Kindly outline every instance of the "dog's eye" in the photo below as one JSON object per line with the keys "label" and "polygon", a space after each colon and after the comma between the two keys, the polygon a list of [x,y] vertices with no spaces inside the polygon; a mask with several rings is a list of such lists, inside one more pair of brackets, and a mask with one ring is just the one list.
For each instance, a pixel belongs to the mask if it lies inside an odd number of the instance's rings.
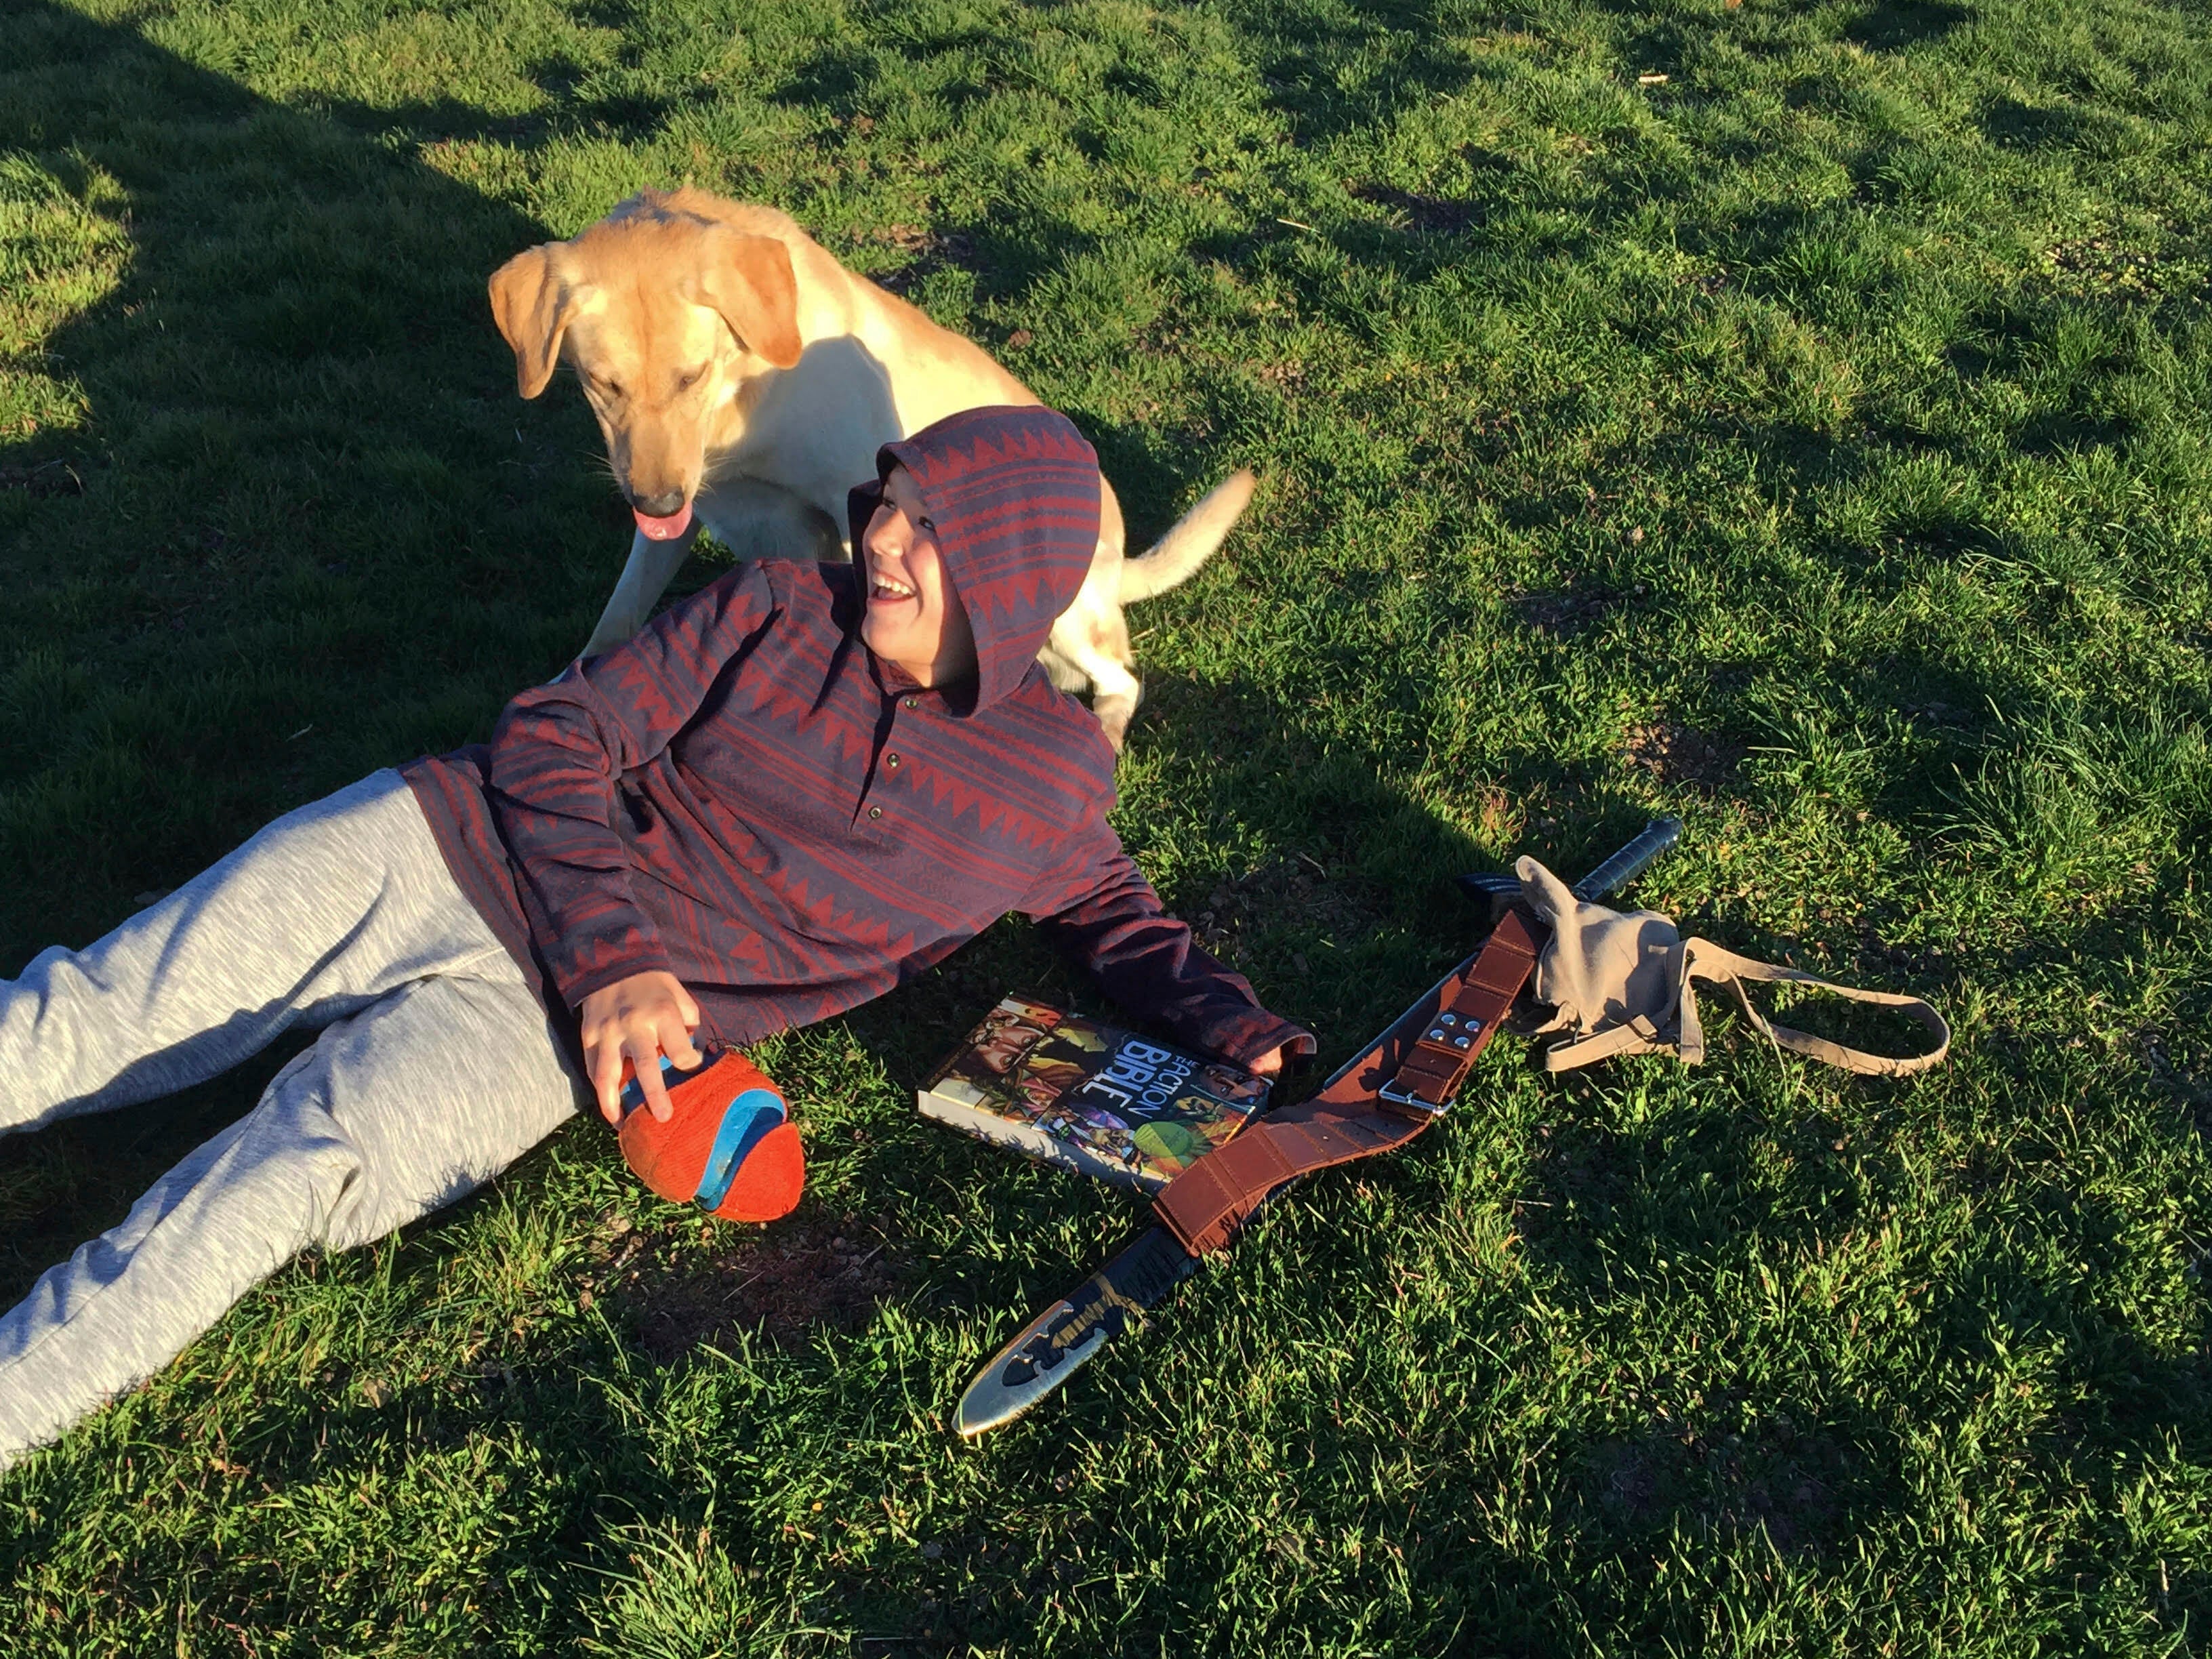
{"label": "dog's eye", "polygon": [[698,382],[704,371],[702,367],[681,374],[678,379],[677,386],[678,391],[688,390]]}

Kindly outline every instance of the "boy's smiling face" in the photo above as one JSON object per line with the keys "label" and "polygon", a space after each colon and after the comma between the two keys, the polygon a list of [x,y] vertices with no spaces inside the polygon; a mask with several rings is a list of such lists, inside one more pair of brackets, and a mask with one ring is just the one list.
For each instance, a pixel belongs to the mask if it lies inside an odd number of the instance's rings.
{"label": "boy's smiling face", "polygon": [[948,685],[975,676],[978,663],[968,616],[945,571],[935,531],[914,477],[904,467],[894,467],[884,480],[882,497],[863,535],[859,557],[863,568],[866,613],[860,629],[862,640],[877,656],[898,666],[923,687]]}

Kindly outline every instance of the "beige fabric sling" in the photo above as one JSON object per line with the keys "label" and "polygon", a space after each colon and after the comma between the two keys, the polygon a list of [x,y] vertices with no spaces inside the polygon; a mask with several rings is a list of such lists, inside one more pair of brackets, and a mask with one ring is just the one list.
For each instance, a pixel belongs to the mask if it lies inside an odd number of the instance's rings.
{"label": "beige fabric sling", "polygon": [[[1702,1061],[1705,1044],[1695,995],[1698,981],[1729,986],[1751,1024],[1778,1047],[1859,1075],[1905,1077],[1929,1069],[1947,1057],[1951,1031],[1940,1013],[1923,999],[1839,985],[1803,971],[1747,958],[1700,938],[1682,939],[1672,921],[1650,910],[1623,914],[1575,897],[1564,882],[1533,859],[1523,857],[1516,866],[1527,902],[1553,929],[1539,960],[1534,982],[1534,997],[1556,1011],[1535,1035],[1565,1034],[1541,1053],[1546,1070],[1561,1072],[1618,1055],[1671,1051],[1686,1066]],[[1860,1003],[1897,1009],[1924,1028],[1935,1045],[1926,1052],[1902,1058],[1875,1054],[1771,1022],[1756,1009],[1746,988],[1752,981],[1803,984]]]}

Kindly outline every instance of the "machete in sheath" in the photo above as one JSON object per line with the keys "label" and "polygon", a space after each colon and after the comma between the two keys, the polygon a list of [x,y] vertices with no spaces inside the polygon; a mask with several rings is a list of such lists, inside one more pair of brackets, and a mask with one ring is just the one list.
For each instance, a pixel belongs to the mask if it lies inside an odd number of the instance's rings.
{"label": "machete in sheath", "polygon": [[[978,1374],[957,1405],[955,1425],[963,1436],[974,1437],[1013,1419],[1050,1393],[1194,1271],[1202,1255],[1222,1249],[1268,1197],[1308,1173],[1402,1147],[1444,1112],[1527,982],[1547,931],[1527,909],[1507,908],[1484,945],[1431,988],[1372,1043],[1342,1066],[1309,1100],[1267,1113],[1244,1132],[1176,1176],[1153,1201],[1156,1222],[1077,1289],[1027,1324]],[[1595,900],[1631,880],[1680,836],[1680,821],[1658,820],[1572,888],[1578,899]],[[1462,878],[1474,893],[1499,899],[1519,890],[1511,878]]]}

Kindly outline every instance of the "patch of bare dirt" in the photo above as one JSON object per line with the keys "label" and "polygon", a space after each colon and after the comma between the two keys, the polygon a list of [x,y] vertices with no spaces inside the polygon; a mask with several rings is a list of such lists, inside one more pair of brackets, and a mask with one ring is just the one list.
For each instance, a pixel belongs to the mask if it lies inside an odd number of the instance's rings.
{"label": "patch of bare dirt", "polygon": [[83,495],[87,488],[78,466],[66,459],[58,459],[34,464],[0,465],[0,490],[20,490],[34,499],[64,495]]}
{"label": "patch of bare dirt", "polygon": [[1343,870],[1334,870],[1308,854],[1295,853],[1218,883],[1190,921],[1201,944],[1210,951],[1232,960],[1243,935],[1289,926],[1358,939],[1373,931],[1386,914],[1385,893],[1375,884]]}
{"label": "patch of bare dirt", "polygon": [[1388,208],[1404,219],[1407,228],[1419,233],[1449,234],[1462,231],[1480,220],[1482,209],[1476,204],[1431,196],[1373,181],[1353,181],[1347,184],[1348,191],[1356,198]]}
{"label": "patch of bare dirt", "polygon": [[1561,638],[1571,638],[1607,617],[1624,602],[1624,595],[1618,590],[1602,584],[1588,586],[1522,592],[1512,599],[1511,606],[1522,623],[1535,632]]}
{"label": "patch of bare dirt", "polygon": [[2191,1052],[2192,1046],[2185,1042],[2178,1046],[2169,1034],[2156,1027],[2146,1027],[2136,1034],[2135,1046],[2147,1069],[2158,1084],[2189,1109],[2198,1132],[2212,1138],[2212,1076],[2207,1076],[2203,1054]]}
{"label": "patch of bare dirt", "polygon": [[1937,946],[1891,942],[1870,922],[1860,926],[1856,958],[1861,966],[1887,970],[1905,981],[1924,983],[1931,980],[1954,980],[1960,969],[1956,956]]}
{"label": "patch of bare dirt", "polygon": [[1972,711],[1935,699],[1929,699],[1921,702],[1904,706],[1900,711],[1917,724],[1950,727],[1966,726],[1973,723],[1974,716]]}
{"label": "patch of bare dirt", "polygon": [[860,1218],[801,1215],[763,1227],[717,1222],[704,1248],[684,1248],[668,1237],[628,1232],[599,1276],[586,1280],[580,1294],[617,1297],[637,1345],[657,1362],[670,1364],[704,1345],[720,1346],[737,1332],[759,1330],[779,1343],[788,1343],[817,1327],[848,1331],[860,1327],[902,1280],[902,1266],[880,1233]]}
{"label": "patch of bare dirt", "polygon": [[1628,728],[1626,748],[1630,762],[1668,784],[1688,784],[1710,791],[1732,780],[1747,751],[1746,745],[1736,740],[1663,720],[1639,724]]}
{"label": "patch of bare dirt", "polygon": [[2161,261],[2150,252],[2129,247],[2112,234],[2079,237],[2051,245],[2043,254],[2044,266],[2062,289],[2075,292],[2100,292],[2120,298],[2143,298],[2155,294]]}
{"label": "patch of bare dirt", "polygon": [[878,228],[870,240],[913,256],[909,264],[896,270],[874,276],[871,280],[890,291],[903,295],[912,285],[933,270],[946,264],[973,267],[976,249],[972,239],[958,233],[940,231],[911,223],[892,223]]}
{"label": "patch of bare dirt", "polygon": [[1710,1431],[1684,1425],[1601,1443],[1588,1453],[1589,1488],[1599,1509],[1620,1530],[1638,1533],[1664,1529],[1676,1516],[1710,1531],[1735,1534],[1763,1528],[1778,1552],[1788,1554],[1818,1547],[1833,1537],[1845,1509],[1841,1494],[1852,1461],[1844,1443],[1824,1431],[1801,1431],[1784,1416],[1747,1424],[1743,1433]]}

